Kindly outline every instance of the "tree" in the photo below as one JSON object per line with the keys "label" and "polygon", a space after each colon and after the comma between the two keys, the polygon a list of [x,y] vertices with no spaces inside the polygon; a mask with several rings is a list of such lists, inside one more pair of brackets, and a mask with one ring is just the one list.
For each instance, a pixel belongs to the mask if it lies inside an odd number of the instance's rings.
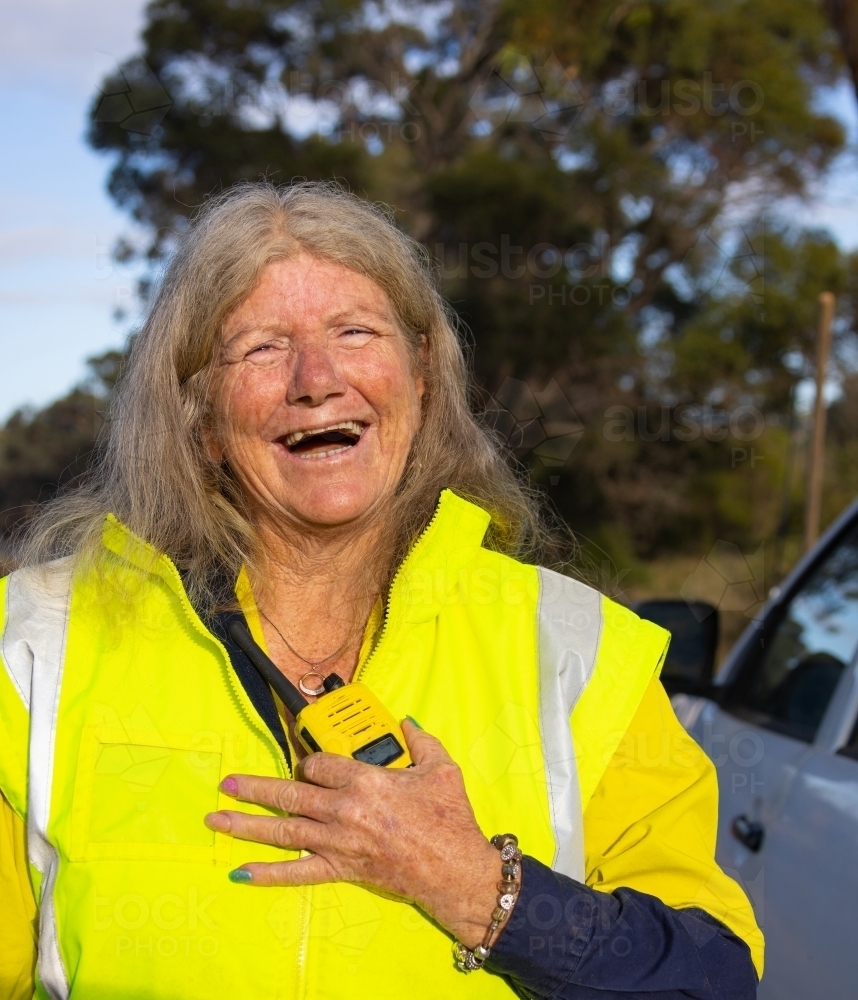
{"label": "tree", "polygon": [[825,0],[824,7],[826,12],[838,35],[845,59],[850,71],[854,88],[858,95],[858,4],[853,0]]}
{"label": "tree", "polygon": [[[622,0],[455,0],[445,5],[406,1],[392,5],[343,0],[156,0],[148,5],[141,52],[104,82],[91,108],[90,142],[112,156],[111,194],[152,236],[145,252],[153,262],[163,256],[205,196],[242,179],[340,178],[359,194],[395,204],[401,226],[430,247],[439,262],[443,290],[471,330],[477,373],[488,394],[503,402],[505,386],[555,387],[571,401],[585,430],[558,486],[559,466],[529,456],[530,469],[576,528],[595,534],[609,521],[644,555],[723,531],[739,535],[761,530],[734,486],[760,477],[743,469],[723,477],[735,440],[685,440],[675,434],[677,406],[716,407],[719,399],[753,400],[773,428],[786,421],[806,345],[805,328],[767,278],[762,305],[742,268],[756,266],[754,253],[734,256],[736,206],[757,218],[783,194],[802,194],[843,146],[842,128],[814,105],[815,88],[837,79],[838,55],[818,7],[807,0],[732,0],[713,6],[687,0],[627,3]],[[815,282],[798,280],[811,242],[775,232],[762,257],[785,269],[784,296],[810,294]],[[617,406],[634,415],[631,441],[608,412]],[[522,418],[496,403],[504,421],[523,442]],[[656,428],[667,410],[667,438]]]}
{"label": "tree", "polygon": [[[119,376],[122,358],[121,352],[112,351],[89,360],[90,377],[64,397],[37,411],[20,410],[14,413],[0,430],[0,540],[9,538],[25,523],[35,504],[52,496],[62,487],[70,484],[84,472],[104,422],[109,395]],[[5,551],[0,547],[0,562]]]}
{"label": "tree", "polygon": [[[812,84],[833,79],[832,52],[816,9],[804,0],[754,0],[708,8],[686,0],[638,4],[534,0],[524,3],[458,1],[447,8],[411,1],[389,7],[346,0],[299,0],[295,3],[209,0],[157,0],[148,7],[142,54],[105,82],[92,107],[92,145],[117,154],[109,190],[153,235],[150,252],[158,255],[208,193],[244,177],[341,176],[355,188],[401,207],[403,224],[419,238],[453,247],[463,202],[477,208],[481,240],[510,230],[517,210],[532,221],[513,236],[562,245],[598,231],[606,233],[611,254],[621,249],[633,258],[639,308],[662,288],[664,271],[683,258],[719,213],[731,185],[765,185],[769,194],[800,192],[842,146],[841,127],[812,108]],[[530,212],[534,198],[550,213],[558,197],[566,203],[558,226]],[[153,118],[128,111],[168,100],[169,111]],[[491,197],[503,199],[501,220],[479,212]],[[302,139],[294,117],[302,109],[306,115]]]}

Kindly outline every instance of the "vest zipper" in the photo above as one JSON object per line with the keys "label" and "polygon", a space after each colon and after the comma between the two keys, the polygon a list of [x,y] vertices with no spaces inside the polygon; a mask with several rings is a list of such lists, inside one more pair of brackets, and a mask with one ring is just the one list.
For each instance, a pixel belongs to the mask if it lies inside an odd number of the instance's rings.
{"label": "vest zipper", "polygon": [[371,662],[375,659],[385,637],[388,627],[391,607],[395,594],[395,589],[405,568],[412,561],[429,534],[430,530],[438,518],[441,510],[441,503],[439,502],[436,507],[432,517],[410,549],[395,573],[388,592],[388,600],[385,602],[381,629],[377,640],[372,650],[362,665],[359,666],[353,678],[354,682],[360,680],[365,673]]}
{"label": "vest zipper", "polygon": [[261,736],[272,752],[283,773],[290,779],[294,778],[292,761],[295,752],[289,739],[288,727],[284,727],[284,736],[290,752],[289,759],[284,755],[280,746],[265,724],[257,725],[243,703],[241,695],[245,692],[238,690],[238,686],[235,681],[232,665],[228,652],[220,641],[212,633],[208,633],[217,644],[222,656],[222,672],[226,677],[226,683],[249,727]]}
{"label": "vest zipper", "polygon": [[[432,517],[401,563],[392,579],[384,609],[381,631],[373,649],[362,665],[358,669],[353,679],[358,680],[365,672],[370,663],[374,660],[388,629],[391,606],[394,600],[396,587],[407,565],[412,562],[416,554],[424,543],[440,513],[441,503],[436,506]],[[302,1000],[305,992],[306,968],[309,932],[312,886],[303,886],[296,888],[299,894],[298,913],[298,923],[299,933],[296,956],[295,1000]],[[289,778],[294,778],[291,762],[285,760],[279,746],[265,727],[257,727],[247,712],[236,689],[231,674],[231,664],[225,647],[202,623],[188,602],[182,585],[182,604],[193,625],[215,641],[222,654],[222,667],[228,664],[227,682],[249,725],[262,734],[269,746],[275,749],[277,760],[286,764]],[[289,738],[288,725],[284,728],[286,740],[294,759],[294,749]]]}
{"label": "vest zipper", "polygon": [[[265,725],[258,726],[242,700],[243,690],[239,690],[234,678],[231,660],[225,646],[204,624],[188,599],[181,576],[171,559],[165,557],[166,563],[170,568],[178,585],[178,593],[180,604],[189,622],[196,630],[215,643],[221,655],[221,672],[227,688],[249,728],[257,734],[272,752],[281,772],[285,771],[289,778],[293,778],[293,770],[292,761],[286,759],[279,745]],[[294,750],[289,741],[288,729],[285,730],[285,738],[293,758]]]}
{"label": "vest zipper", "polygon": [[245,692],[239,686],[235,677],[230,656],[223,644],[213,633],[206,629],[206,634],[216,643],[221,655],[221,671],[227,688],[238,706],[240,712],[249,728],[257,733],[273,754],[274,758],[279,766],[279,770],[289,777],[293,779],[293,766],[294,750],[289,741],[288,727],[284,727],[284,734],[290,753],[289,759],[284,755],[281,748],[265,724],[258,725],[246,707],[243,700],[242,695],[246,696]]}
{"label": "vest zipper", "polygon": [[[295,1000],[304,1000],[306,981],[306,964],[308,947],[312,886],[299,886],[298,920],[299,934],[296,957]],[[363,675],[371,661],[375,658],[387,630],[395,588],[407,564],[412,561],[415,555],[425,540],[440,511],[439,503],[430,521],[409,551],[394,575],[388,594],[388,600],[385,604],[381,630],[379,636],[371,653],[355,673],[353,680],[358,680]]]}
{"label": "vest zipper", "polygon": [[305,996],[306,976],[306,963],[308,946],[312,885],[304,885],[296,888],[299,896],[298,903],[298,921],[299,933],[296,954],[296,965],[295,988],[294,994],[295,1000],[301,1000]]}

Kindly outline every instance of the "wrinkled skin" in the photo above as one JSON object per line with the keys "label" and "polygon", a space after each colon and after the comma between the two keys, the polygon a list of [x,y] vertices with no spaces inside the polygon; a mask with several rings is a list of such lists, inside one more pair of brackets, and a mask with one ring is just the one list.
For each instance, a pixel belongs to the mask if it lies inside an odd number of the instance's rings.
{"label": "wrinkled skin", "polygon": [[246,814],[228,809],[206,816],[208,827],[244,839],[313,852],[295,861],[243,865],[255,885],[297,885],[336,881],[361,882],[416,903],[470,948],[482,939],[497,897],[496,883],[500,876],[500,857],[478,828],[459,770],[438,740],[405,721],[402,726],[415,766],[407,769],[388,770],[331,754],[313,754],[300,762],[297,782],[239,774],[225,780],[225,788],[240,801],[251,801],[291,814],[282,818]]}
{"label": "wrinkled skin", "polygon": [[[420,422],[420,399],[424,390],[384,290],[368,278],[343,267],[304,255],[271,263],[263,272],[260,282],[224,323],[218,396],[219,423],[212,443],[218,455],[225,454],[257,511],[268,522],[276,522],[279,533],[291,528],[308,532],[368,522],[391,495],[402,474],[409,448]],[[323,427],[345,420],[358,422],[365,427],[357,446],[338,452],[332,446],[307,454],[292,454],[283,441],[292,432]]]}

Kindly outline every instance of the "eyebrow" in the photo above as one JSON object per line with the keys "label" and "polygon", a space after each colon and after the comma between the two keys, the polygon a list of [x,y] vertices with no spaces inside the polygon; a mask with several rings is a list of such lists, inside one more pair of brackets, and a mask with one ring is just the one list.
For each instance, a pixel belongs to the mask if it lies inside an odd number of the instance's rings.
{"label": "eyebrow", "polygon": [[[393,326],[397,326],[395,317],[387,312],[379,312],[367,307],[360,306],[353,308],[347,308],[327,318],[326,322],[335,324],[345,319],[363,316],[373,317]],[[250,333],[263,333],[283,330],[282,324],[273,321],[273,323],[251,324],[243,326],[236,330],[222,343],[226,346],[236,339]]]}
{"label": "eyebrow", "polygon": [[[369,309],[364,306],[360,306],[354,309],[342,309],[337,313],[326,318],[326,322],[335,324],[356,316],[372,316],[395,327],[397,321],[390,313],[380,312],[374,309]],[[247,333],[264,333],[270,331],[279,331],[283,329],[283,323],[249,323],[232,332],[227,343]]]}
{"label": "eyebrow", "polygon": [[336,322],[346,317],[357,315],[365,315],[372,316],[387,322],[394,322],[393,316],[386,312],[381,312],[365,307],[359,307],[351,309],[345,309],[329,317],[329,322]]}

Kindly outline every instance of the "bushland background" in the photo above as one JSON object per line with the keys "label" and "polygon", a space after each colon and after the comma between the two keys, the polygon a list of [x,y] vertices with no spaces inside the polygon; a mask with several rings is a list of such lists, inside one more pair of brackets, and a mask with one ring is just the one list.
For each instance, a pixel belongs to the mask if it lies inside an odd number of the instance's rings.
{"label": "bushland background", "polygon": [[[711,600],[725,612],[725,647],[800,553],[819,292],[838,296],[826,389],[829,406],[823,526],[858,493],[858,254],[845,252],[827,231],[799,225],[788,208],[820,182],[847,144],[844,125],[826,109],[824,94],[858,76],[858,5],[848,0],[727,0],[711,5],[692,0],[519,0],[370,3],[359,0],[152,0],[136,54],[103,78],[89,105],[88,142],[107,157],[109,194],[126,213],[135,236],[112,249],[117,261],[136,260],[144,303],[173,244],[206,196],[242,179],[336,179],[366,198],[394,205],[398,224],[424,244],[467,334],[478,384],[476,403],[581,540],[580,571],[622,599],[682,593]],[[109,410],[110,394],[122,370],[123,350],[92,358],[89,378],[48,407],[17,410],[0,429],[0,555],[8,559],[32,507],[83,474]]]}

